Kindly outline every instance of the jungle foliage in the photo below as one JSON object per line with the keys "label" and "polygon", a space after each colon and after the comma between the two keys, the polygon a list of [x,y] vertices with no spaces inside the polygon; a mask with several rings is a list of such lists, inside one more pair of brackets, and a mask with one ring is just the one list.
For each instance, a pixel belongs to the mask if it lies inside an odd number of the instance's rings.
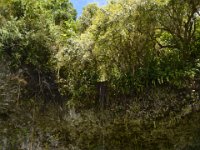
{"label": "jungle foliage", "polygon": [[[121,138],[128,139],[138,135],[131,143],[127,145],[127,150],[135,144],[141,148],[147,148],[148,144],[140,144],[149,138],[150,134],[144,132],[143,137],[139,135],[142,127],[154,130],[156,120],[161,127],[172,118],[177,120],[177,115],[181,118],[190,113],[199,111],[200,69],[200,1],[196,0],[110,0],[106,6],[100,7],[96,4],[90,4],[85,7],[81,16],[77,18],[75,9],[69,0],[0,0],[0,95],[0,120],[7,121],[11,116],[15,117],[24,111],[31,112],[31,116],[20,116],[28,120],[25,124],[32,129],[30,119],[37,124],[39,129],[46,130],[41,121],[40,114],[53,113],[48,108],[55,108],[55,114],[59,116],[58,122],[63,121],[60,127],[55,129],[55,134],[51,132],[54,136],[58,136],[60,141],[75,142],[79,148],[92,149],[102,149],[101,144],[95,146],[95,141],[100,135],[100,143],[104,137],[97,132],[105,133],[106,140],[114,139],[114,146],[104,143],[107,149],[120,149],[124,147],[126,142],[118,143]],[[84,136],[77,139],[81,141],[73,141],[79,134],[73,123],[84,124],[84,116],[88,122],[91,114],[85,114],[84,110],[89,110],[95,113],[93,120],[78,130],[83,131]],[[70,121],[65,118],[68,110],[72,119],[77,112],[82,112],[81,120],[76,120],[70,125]],[[116,125],[122,132],[126,131],[127,135],[120,133],[115,136],[115,129]],[[91,133],[84,132],[89,123],[92,127]],[[9,127],[13,129],[12,125],[21,123],[14,119]],[[163,143],[171,148],[177,143]],[[111,122],[104,121],[106,113]],[[147,141],[152,145],[157,145],[152,141]],[[133,118],[139,121],[132,124]],[[132,129],[131,134],[125,129]],[[40,121],[35,120],[36,115]],[[168,137],[172,136],[162,132]],[[159,134],[154,136],[159,139]],[[70,133],[70,127],[74,133]],[[66,139],[68,135],[72,139]],[[93,144],[88,145],[87,141]],[[101,126],[105,127],[98,130]]]}

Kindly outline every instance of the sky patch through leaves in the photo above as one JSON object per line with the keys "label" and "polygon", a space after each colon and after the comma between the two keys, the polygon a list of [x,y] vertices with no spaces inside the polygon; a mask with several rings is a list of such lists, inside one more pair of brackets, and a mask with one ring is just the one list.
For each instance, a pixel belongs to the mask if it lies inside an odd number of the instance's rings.
{"label": "sky patch through leaves", "polygon": [[100,6],[102,6],[106,4],[107,3],[106,0],[70,0],[73,4],[73,5],[77,11],[77,16],[79,17],[81,15],[83,7],[85,7],[87,4],[92,3],[96,3]]}

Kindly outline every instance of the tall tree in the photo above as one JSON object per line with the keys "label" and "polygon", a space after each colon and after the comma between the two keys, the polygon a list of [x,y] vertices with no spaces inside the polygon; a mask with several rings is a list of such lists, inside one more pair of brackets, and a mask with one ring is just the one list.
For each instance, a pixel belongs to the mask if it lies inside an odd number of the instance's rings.
{"label": "tall tree", "polygon": [[[67,0],[66,3],[63,1],[54,1],[55,7],[54,9],[47,8],[53,1],[47,1],[39,0],[41,1],[27,0],[11,0],[9,1],[5,1],[1,3],[1,23],[2,25],[0,29],[0,52],[2,56],[11,62],[10,67],[13,72],[20,72],[21,76],[27,83],[22,90],[22,96],[27,99],[32,98],[50,100],[60,99],[60,94],[58,90],[58,86],[56,82],[55,65],[55,56],[58,50],[57,41],[57,34],[62,34],[62,30],[57,30],[57,33],[55,32],[57,28],[62,28],[62,22],[70,20],[75,19],[75,12],[71,4]],[[65,11],[67,16],[61,17],[57,17],[60,19],[55,19],[56,12],[60,15],[60,10],[64,14]],[[10,13],[5,13],[6,10]],[[69,10],[66,8],[70,8]]]}
{"label": "tall tree", "polygon": [[88,4],[83,10],[82,14],[78,20],[79,25],[80,27],[80,31],[81,33],[85,31],[86,29],[92,25],[92,20],[96,14],[96,13],[99,9],[99,8],[96,3],[92,4]]}

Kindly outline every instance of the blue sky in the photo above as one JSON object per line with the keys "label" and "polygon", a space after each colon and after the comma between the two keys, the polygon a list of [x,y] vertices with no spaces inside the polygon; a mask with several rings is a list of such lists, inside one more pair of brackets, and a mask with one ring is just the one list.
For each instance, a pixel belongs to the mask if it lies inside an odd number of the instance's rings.
{"label": "blue sky", "polygon": [[70,0],[73,4],[73,5],[77,11],[78,15],[78,18],[80,16],[82,11],[83,7],[90,3],[96,3],[100,6],[105,5],[106,4],[106,0]]}

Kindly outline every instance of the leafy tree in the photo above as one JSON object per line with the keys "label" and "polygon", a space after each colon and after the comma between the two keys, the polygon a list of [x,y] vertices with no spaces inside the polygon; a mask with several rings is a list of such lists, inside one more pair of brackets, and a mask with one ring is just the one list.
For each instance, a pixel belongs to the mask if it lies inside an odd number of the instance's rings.
{"label": "leafy tree", "polygon": [[196,59],[198,58],[198,50],[195,48],[198,40],[196,36],[197,32],[198,16],[199,2],[195,1],[190,1],[184,0],[186,1],[165,1],[162,3],[151,3],[151,7],[154,12],[157,24],[155,30],[155,34],[152,36],[151,34],[152,39],[156,42],[155,49],[159,53],[157,62],[157,71],[155,69],[156,67],[153,67],[153,72],[157,72],[156,80],[163,83],[163,81],[167,82],[169,81],[174,84],[180,86],[185,86],[184,79],[192,79],[197,72],[194,71]]}
{"label": "leafy tree", "polygon": [[88,4],[83,10],[82,14],[78,20],[78,21],[80,28],[81,29],[79,29],[82,34],[86,29],[92,25],[92,20],[96,14],[99,9],[99,8],[96,3],[92,4]]}
{"label": "leafy tree", "polygon": [[[140,90],[148,86],[168,83],[180,86],[185,84],[183,79],[193,77],[195,73],[192,66],[194,60],[194,55],[197,57],[198,52],[195,47],[196,40],[197,31],[199,3],[197,2],[183,1],[179,2],[169,1],[133,1],[128,0],[124,1],[110,2],[106,7],[97,9],[92,17],[92,22],[87,21],[89,26],[85,26],[84,34],[83,32],[80,37],[82,40],[86,39],[84,48],[88,57],[92,56],[93,60],[98,71],[98,80],[108,80],[112,88],[121,93],[131,93],[133,89]],[[85,13],[89,13],[87,9],[85,9]]]}
{"label": "leafy tree", "polygon": [[[0,31],[1,54],[7,59],[11,61],[10,67],[13,72],[21,70],[22,77],[27,83],[22,92],[23,97],[27,99],[32,98],[50,100],[61,99],[60,94],[58,90],[58,86],[56,82],[55,65],[55,54],[57,53],[58,47],[54,45],[58,42],[55,34],[56,28],[59,34],[61,34],[61,30],[59,30],[59,26],[57,27],[54,21],[54,17],[51,10],[46,7],[47,3],[44,1],[39,1],[13,0],[7,1],[9,2],[2,3],[0,7],[3,8],[1,12],[1,21],[2,25]],[[71,3],[68,2],[64,3],[63,1],[63,9],[67,7],[72,8]],[[6,11],[5,7],[9,9],[10,14],[3,13]],[[62,22],[62,20],[68,19],[67,17],[58,19]],[[74,11],[73,11],[70,19],[73,19]],[[54,11],[62,11],[60,10],[55,10],[61,8],[55,8]],[[59,2],[58,5],[62,5]]]}
{"label": "leafy tree", "polygon": [[68,0],[49,0],[46,5],[46,9],[47,9],[51,10],[51,13],[53,13],[53,17],[56,25],[61,25],[65,23],[65,21],[74,20],[76,19],[76,11],[73,7],[71,2]]}

